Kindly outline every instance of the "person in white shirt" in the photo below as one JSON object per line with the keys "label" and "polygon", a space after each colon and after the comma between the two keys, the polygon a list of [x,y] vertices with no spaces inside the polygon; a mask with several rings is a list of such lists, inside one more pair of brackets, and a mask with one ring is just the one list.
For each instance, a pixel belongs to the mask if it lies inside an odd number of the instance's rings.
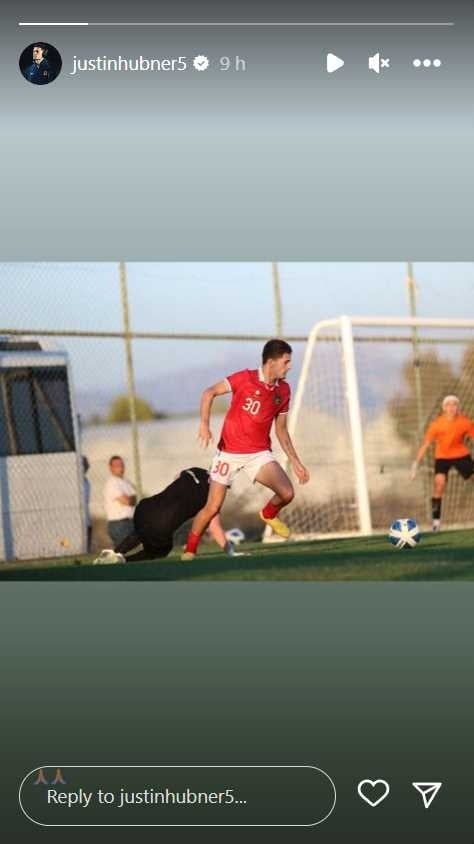
{"label": "person in white shirt", "polygon": [[124,477],[125,471],[125,465],[123,459],[118,455],[113,455],[109,461],[110,476],[106,483],[104,491],[104,503],[107,521],[107,527],[109,535],[115,546],[134,530],[133,516],[136,503],[136,493],[133,484]]}

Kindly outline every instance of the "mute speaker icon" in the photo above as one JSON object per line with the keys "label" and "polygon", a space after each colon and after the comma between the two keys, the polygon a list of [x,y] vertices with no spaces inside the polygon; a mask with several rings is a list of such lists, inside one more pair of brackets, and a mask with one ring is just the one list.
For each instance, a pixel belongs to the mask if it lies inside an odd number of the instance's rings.
{"label": "mute speaker icon", "polygon": [[388,68],[390,67],[390,59],[382,57],[378,51],[377,53],[372,56],[369,56],[368,63],[368,68],[373,71],[379,75],[381,69]]}

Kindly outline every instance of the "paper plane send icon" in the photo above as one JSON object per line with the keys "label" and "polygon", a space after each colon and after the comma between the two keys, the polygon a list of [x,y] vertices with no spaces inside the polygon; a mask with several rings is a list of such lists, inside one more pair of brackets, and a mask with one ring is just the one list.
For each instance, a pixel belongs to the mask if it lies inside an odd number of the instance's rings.
{"label": "paper plane send icon", "polygon": [[412,784],[415,789],[419,792],[422,798],[425,809],[428,809],[441,788],[442,784],[441,782],[432,782],[428,783],[424,782],[413,782]]}
{"label": "paper plane send icon", "polygon": [[344,61],[340,58],[334,54],[328,53],[326,57],[326,68],[328,73],[332,73],[343,67]]}

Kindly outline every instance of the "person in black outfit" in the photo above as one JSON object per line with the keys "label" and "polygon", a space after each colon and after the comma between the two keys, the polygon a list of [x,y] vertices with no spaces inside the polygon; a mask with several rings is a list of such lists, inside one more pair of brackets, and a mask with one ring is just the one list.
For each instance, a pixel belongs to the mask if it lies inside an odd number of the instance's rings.
{"label": "person in black outfit", "polygon": [[[136,507],[133,519],[135,530],[115,546],[113,551],[118,555],[122,555],[128,563],[165,557],[171,552],[173,545],[173,534],[181,525],[194,516],[204,505],[207,500],[209,489],[209,473],[202,468],[192,467],[181,471],[178,477],[161,492],[153,496],[142,499]],[[218,514],[209,525],[210,533],[218,545],[229,555],[233,555],[233,544],[226,540]],[[144,547],[133,555],[129,553],[140,544]]]}

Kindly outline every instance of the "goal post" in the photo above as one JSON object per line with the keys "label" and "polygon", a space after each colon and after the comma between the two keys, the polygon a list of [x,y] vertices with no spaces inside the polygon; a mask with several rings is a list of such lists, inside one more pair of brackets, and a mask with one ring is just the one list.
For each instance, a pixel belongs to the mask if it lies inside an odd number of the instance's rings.
{"label": "goal post", "polygon": [[[426,457],[415,481],[409,482],[410,467],[420,443],[420,420],[424,429],[441,411],[440,404],[444,395],[454,393],[460,397],[463,412],[474,418],[474,320],[343,316],[317,323],[309,334],[289,420],[289,431],[302,460],[312,475],[307,485],[296,484],[295,500],[284,512],[294,538],[306,539],[327,536],[366,535],[387,529],[393,518],[412,516],[422,525],[427,524],[433,474],[433,455]],[[443,525],[452,527],[474,525],[474,483],[465,482],[451,471],[443,508]]]}
{"label": "goal post", "polygon": [[354,345],[351,322],[347,316],[342,316],[340,320],[340,326],[342,345],[344,373],[353,458],[357,505],[360,530],[362,534],[370,534],[372,530],[369,495],[365,468],[361,413],[358,382],[354,351]]}

